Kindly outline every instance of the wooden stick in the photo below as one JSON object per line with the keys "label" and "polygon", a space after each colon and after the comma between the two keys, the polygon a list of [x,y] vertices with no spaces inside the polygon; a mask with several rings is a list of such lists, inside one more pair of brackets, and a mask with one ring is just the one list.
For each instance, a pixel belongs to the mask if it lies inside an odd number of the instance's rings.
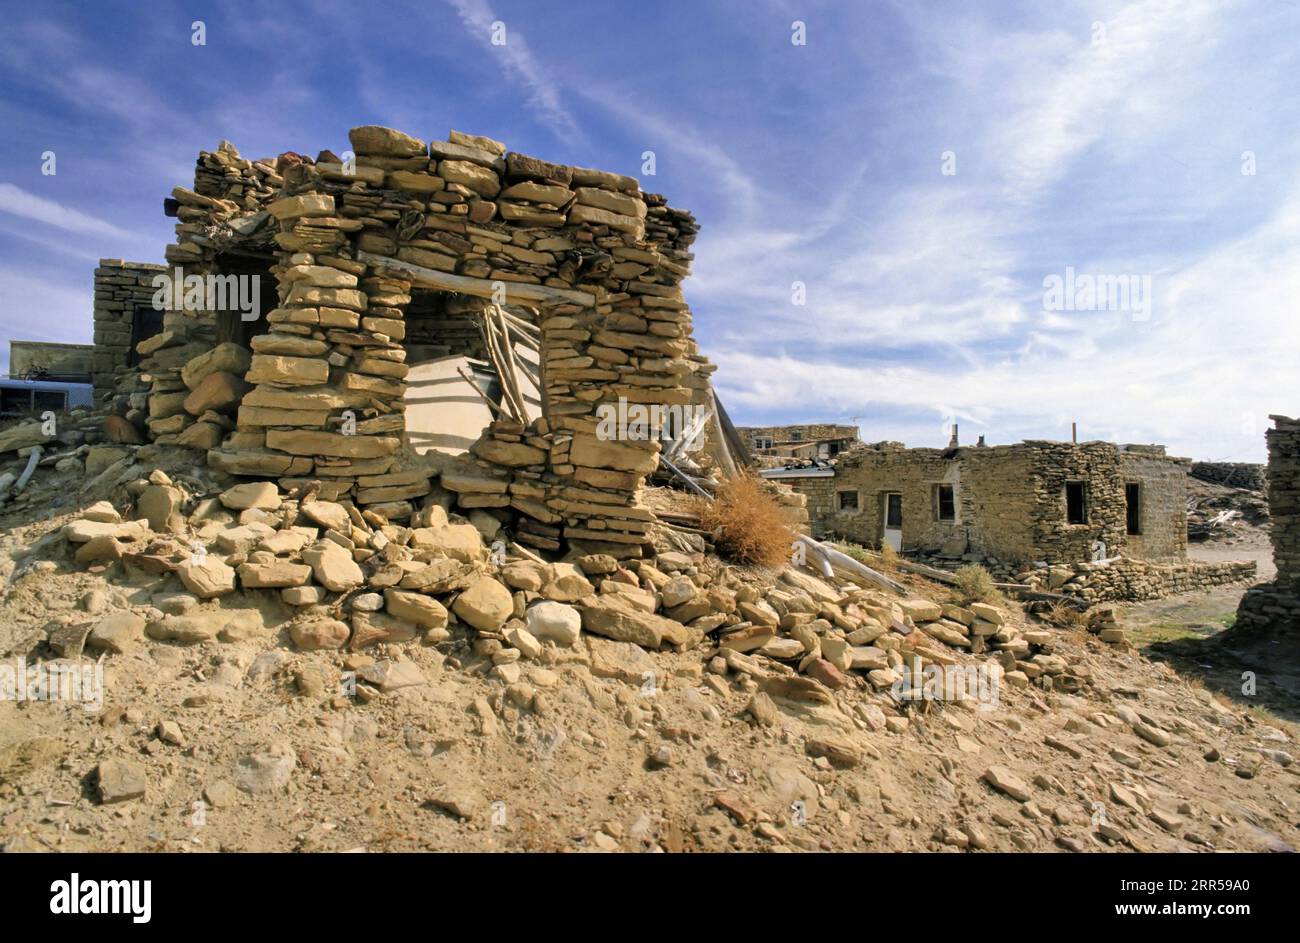
{"label": "wooden stick", "polygon": [[854,576],[888,588],[901,595],[908,596],[908,590],[901,584],[868,567],[843,553],[806,535],[799,535],[796,539],[803,542],[826,558],[830,564]]}
{"label": "wooden stick", "polygon": [[457,367],[458,372],[471,386],[491,409],[497,413],[503,419],[509,420],[510,418],[499,406],[490,399],[487,395],[478,385],[471,375],[466,372],[463,367]]}
{"label": "wooden stick", "polygon": [[531,303],[549,305],[570,303],[593,308],[597,299],[590,293],[533,284],[475,278],[443,272],[394,258],[360,250],[356,258],[378,268],[400,273],[421,286],[496,300],[498,286],[503,286],[506,302],[527,306]]}

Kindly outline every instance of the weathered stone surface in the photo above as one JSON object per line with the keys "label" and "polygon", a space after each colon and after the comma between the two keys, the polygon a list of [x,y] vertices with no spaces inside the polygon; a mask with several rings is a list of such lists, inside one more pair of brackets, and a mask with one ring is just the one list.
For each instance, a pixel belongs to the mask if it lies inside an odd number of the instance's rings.
{"label": "weathered stone surface", "polygon": [[495,632],[512,616],[514,609],[513,599],[509,590],[495,579],[484,576],[473,581],[457,598],[451,607],[459,618],[476,629]]}
{"label": "weathered stone surface", "polygon": [[593,436],[579,435],[573,439],[569,458],[573,464],[598,469],[609,469],[647,474],[655,469],[658,463],[658,443],[630,443],[613,440],[602,440]]}
{"label": "weathered stone surface", "polygon": [[302,552],[302,560],[310,566],[317,582],[334,592],[343,592],[361,585],[365,581],[361,569],[346,549],[330,540],[322,540]]}
{"label": "weathered stone surface", "polygon": [[119,654],[134,650],[144,641],[146,620],[133,612],[123,610],[110,613],[98,622],[91,630],[86,642],[90,648],[105,650]]}
{"label": "weathered stone surface", "polygon": [[582,600],[579,606],[583,630],[619,641],[633,642],[647,648],[658,648],[665,643],[684,646],[690,639],[690,632],[679,623],[641,610],[617,594],[603,596],[592,596]]}
{"label": "weathered stone surface", "polygon": [[500,189],[500,180],[497,174],[490,169],[469,161],[457,160],[443,160],[438,162],[438,175],[450,183],[455,183],[466,187],[483,197],[491,199],[497,195]]}
{"label": "weathered stone surface", "polygon": [[443,628],[447,626],[449,617],[446,609],[438,600],[423,594],[389,587],[384,593],[385,608],[390,614],[399,619],[403,619],[425,628]]}
{"label": "weathered stone surface", "polygon": [[97,767],[96,784],[100,802],[106,805],[141,798],[146,794],[147,782],[144,768],[136,761],[124,759],[109,759],[100,762]]}
{"label": "weathered stone surface", "polygon": [[251,383],[267,383],[285,386],[308,386],[324,383],[329,378],[329,365],[326,361],[312,358],[292,357],[261,354],[254,354],[246,379]]}
{"label": "weathered stone surface", "polygon": [[244,563],[238,569],[239,579],[245,589],[284,588],[304,585],[310,578],[313,572],[310,566],[283,561],[278,561],[273,563]]}
{"label": "weathered stone surface", "polygon": [[901,607],[906,615],[910,616],[915,623],[928,622],[940,619],[942,615],[942,606],[929,600],[916,598],[898,600],[897,604]]}
{"label": "weathered stone surface", "polygon": [[1031,798],[1032,794],[1027,784],[1004,766],[996,765],[988,767],[982,777],[991,787],[1020,802],[1026,802]]}
{"label": "weathered stone surface", "polygon": [[205,378],[214,373],[221,372],[242,376],[249,369],[250,357],[248,350],[235,343],[226,342],[191,360],[181,369],[181,378],[187,389],[194,390]]}
{"label": "weathered stone surface", "polygon": [[530,633],[539,639],[550,639],[562,646],[576,645],[580,638],[582,621],[580,612],[573,607],[560,602],[550,601],[543,601],[535,604],[528,609],[526,614],[527,626]]}
{"label": "weathered stone surface", "polygon": [[218,557],[209,554],[199,558],[183,562],[177,570],[177,574],[187,590],[202,599],[213,598],[233,592],[236,584],[236,571]]}
{"label": "weathered stone surface", "polygon": [[239,403],[243,396],[251,387],[243,378],[221,371],[208,374],[186,397],[181,405],[189,415],[200,416],[207,411],[226,412],[230,411]]}
{"label": "weathered stone surface", "polygon": [[397,130],[383,126],[367,125],[350,129],[349,138],[353,151],[357,154],[396,157],[416,157],[423,156],[428,152],[423,141]]}
{"label": "weathered stone surface", "polygon": [[249,482],[236,485],[222,492],[219,496],[220,503],[227,508],[238,510],[253,508],[274,509],[279,507],[281,498],[278,487],[272,482]]}
{"label": "weathered stone surface", "polygon": [[341,649],[348,641],[351,631],[347,624],[336,619],[322,618],[314,618],[292,623],[289,627],[290,637],[296,646],[307,651]]}
{"label": "weathered stone surface", "polygon": [[351,522],[348,512],[342,505],[327,501],[306,501],[301,506],[301,513],[313,522],[323,527],[345,533],[350,532]]}
{"label": "weathered stone surface", "polygon": [[269,429],[265,435],[268,447],[295,455],[321,455],[346,458],[377,458],[391,455],[399,446],[400,440],[396,438],[364,435],[346,435],[319,431]]}
{"label": "weathered stone surface", "polygon": [[159,532],[177,532],[183,525],[180,510],[184,496],[180,490],[172,486],[151,484],[144,488],[138,496],[136,510],[138,515],[146,520],[151,530]]}

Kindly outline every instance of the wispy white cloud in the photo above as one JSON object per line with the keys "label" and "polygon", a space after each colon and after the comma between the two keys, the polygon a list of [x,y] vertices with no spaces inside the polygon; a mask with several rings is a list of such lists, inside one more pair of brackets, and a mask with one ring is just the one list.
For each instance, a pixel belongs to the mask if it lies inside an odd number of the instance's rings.
{"label": "wispy white cloud", "polygon": [[132,234],[110,223],[55,201],[35,195],[11,183],[0,183],[0,211],[5,212],[74,233],[91,236],[104,236],[122,239],[133,239]]}
{"label": "wispy white cloud", "polygon": [[[448,0],[459,16],[467,32],[493,54],[501,57],[508,73],[529,91],[528,102],[553,129],[559,137],[572,142],[582,142],[584,137],[575,118],[565,106],[558,86],[549,72],[534,56],[518,23],[506,23],[493,10],[487,0]],[[493,44],[494,28],[499,22],[505,27],[504,43]]]}

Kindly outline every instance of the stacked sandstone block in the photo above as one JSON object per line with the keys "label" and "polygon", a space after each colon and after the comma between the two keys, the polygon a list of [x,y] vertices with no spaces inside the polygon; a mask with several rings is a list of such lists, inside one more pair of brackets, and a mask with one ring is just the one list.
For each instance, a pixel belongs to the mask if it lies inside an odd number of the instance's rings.
{"label": "stacked sandstone block", "polygon": [[[654,517],[634,500],[646,474],[657,466],[658,441],[606,439],[597,434],[597,407],[608,402],[685,405],[711,367],[697,352],[679,282],[688,272],[697,228],[690,214],[669,208],[662,197],[642,192],[635,178],[552,163],[511,151],[489,138],[459,134],[429,144],[392,129],[362,126],[349,133],[354,158],[346,161],[325,150],[314,160],[288,153],[271,162],[244,162],[228,144],[201,157],[194,191],[177,190],[178,240],[167,259],[216,266],[219,249],[272,245],[281,301],[269,317],[271,331],[255,338],[234,425],[209,453],[209,463],[237,475],[278,478],[287,487],[320,478],[333,497],[351,496],[384,516],[400,520],[428,488],[427,475],[395,467],[402,438],[406,323],[413,279],[429,287],[429,273],[462,280],[433,288],[453,293],[444,310],[464,313],[466,293],[480,303],[504,286],[508,304],[531,304],[539,313],[545,419],[524,430],[493,426],[473,453],[478,464],[451,470],[442,482],[467,507],[507,508],[541,547],[565,540],[621,556],[636,556]],[[156,409],[154,435],[178,437],[197,424],[209,438],[216,423],[187,411],[173,376],[153,376]]]}
{"label": "stacked sandstone block", "polygon": [[[1271,417],[1276,427],[1267,433],[1269,460],[1266,472],[1271,519],[1271,532],[1277,575],[1274,582],[1253,587],[1243,598],[1238,611],[1237,630],[1246,634],[1263,634],[1273,638],[1294,640],[1300,627],[1300,420],[1276,415]],[[1293,641],[1289,654],[1297,654]]]}
{"label": "stacked sandstone block", "polygon": [[1106,562],[1055,566],[1019,576],[1038,588],[1069,594],[1092,602],[1149,600],[1186,593],[1198,592],[1255,579],[1257,566],[1254,561],[1194,562],[1163,564],[1128,558]]}
{"label": "stacked sandstone block", "polygon": [[118,259],[101,259],[94,273],[94,313],[92,377],[93,391],[97,399],[113,392],[121,379],[128,373],[135,315],[138,307],[150,307],[155,291],[153,279],[166,269],[161,265],[128,262]]}

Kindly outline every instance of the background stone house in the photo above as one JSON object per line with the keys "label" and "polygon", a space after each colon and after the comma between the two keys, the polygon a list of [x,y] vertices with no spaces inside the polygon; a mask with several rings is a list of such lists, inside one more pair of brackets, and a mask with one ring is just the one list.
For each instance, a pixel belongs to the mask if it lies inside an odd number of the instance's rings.
{"label": "background stone house", "polygon": [[1117,446],[1107,442],[1069,443],[1029,441],[1015,445],[948,449],[907,448],[893,444],[865,446],[840,457],[833,467],[767,471],[764,476],[782,480],[808,496],[808,511],[815,536],[836,536],[873,547],[888,543],[896,548],[959,556],[967,552],[1013,562],[1073,563],[1118,555],[1155,562],[1183,560],[1186,552],[1186,481],[1188,461],[1167,456],[1162,446]]}
{"label": "background stone house", "polygon": [[792,459],[829,460],[861,444],[858,427],[854,425],[824,424],[798,424],[782,426],[762,427],[740,427],[738,430],[761,467],[777,467]]}

